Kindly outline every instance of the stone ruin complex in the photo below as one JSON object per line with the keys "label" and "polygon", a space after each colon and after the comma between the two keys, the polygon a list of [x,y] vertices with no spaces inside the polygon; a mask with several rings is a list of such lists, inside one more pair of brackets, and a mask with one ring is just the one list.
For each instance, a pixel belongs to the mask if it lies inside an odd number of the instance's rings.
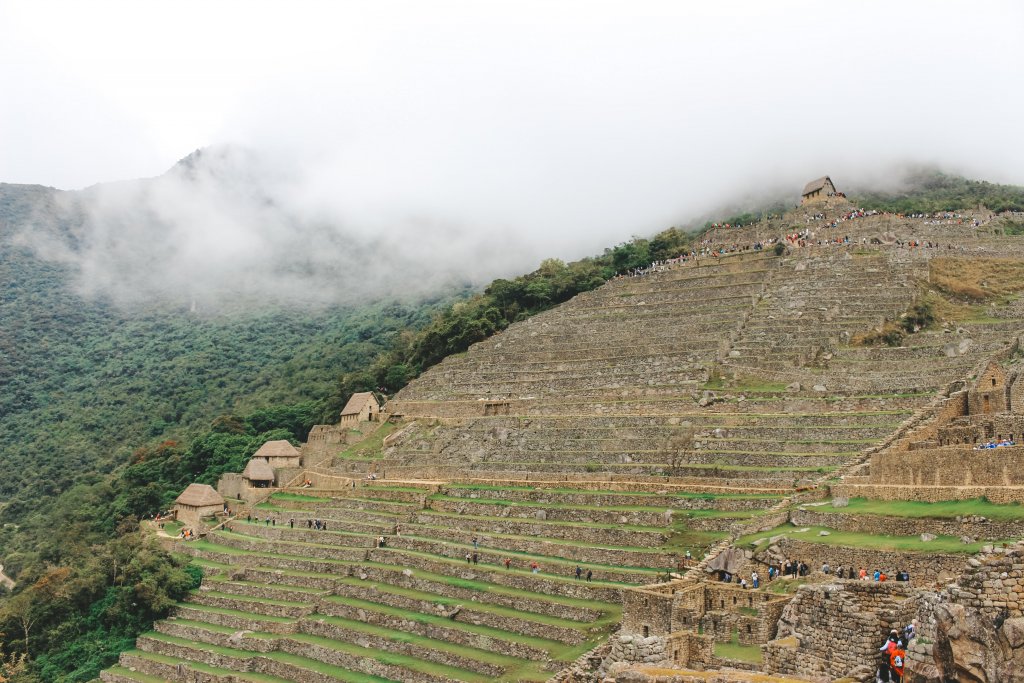
{"label": "stone ruin complex", "polygon": [[[104,681],[402,681],[613,681],[872,680],[877,650],[889,629],[916,619],[919,634],[908,650],[908,682],[1022,680],[1021,523],[1008,504],[1022,501],[1021,446],[975,450],[979,442],[1021,440],[1024,384],[1017,379],[1024,304],[1012,295],[985,303],[982,313],[908,333],[896,347],[856,342],[898,320],[929,291],[937,259],[975,265],[982,258],[1024,258],[1022,238],[1002,235],[1004,219],[982,210],[916,218],[859,212],[832,192],[784,216],[706,234],[698,257],[654,267],[642,277],[623,277],[515,325],[428,370],[374,414],[364,398],[342,424],[315,427],[294,460],[273,465],[271,482],[262,463],[222,479],[217,489],[231,509],[229,520],[210,519],[197,541],[167,541],[205,569],[203,586],[101,676]],[[983,499],[996,513],[912,516],[863,506]],[[910,572],[910,582],[845,579],[821,571],[823,565]],[[794,557],[809,566],[808,576],[767,581],[768,569]],[[717,580],[726,575],[749,578],[761,575],[757,590]]]}

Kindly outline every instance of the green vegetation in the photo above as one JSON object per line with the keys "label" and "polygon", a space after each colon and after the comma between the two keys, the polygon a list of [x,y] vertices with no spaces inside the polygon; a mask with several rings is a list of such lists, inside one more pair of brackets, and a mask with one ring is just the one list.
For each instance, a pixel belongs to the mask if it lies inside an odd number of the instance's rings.
{"label": "green vegetation", "polygon": [[852,193],[850,198],[853,203],[868,209],[875,209],[904,214],[919,213],[930,213],[976,207],[980,204],[996,212],[1011,210],[1018,211],[1024,210],[1024,187],[978,181],[944,173],[935,169],[919,169],[909,174],[904,181],[905,187],[893,192],[867,191]]}
{"label": "green vegetation", "polygon": [[[1024,505],[1016,503],[1010,504],[995,504],[984,498],[938,502],[892,501],[869,500],[861,498],[849,499],[849,505],[835,510],[844,514],[868,514],[910,518],[952,519],[958,516],[979,515],[995,521],[1014,521],[1024,519]],[[822,508],[831,513],[831,508]]]}
{"label": "green vegetation", "polygon": [[745,662],[759,664],[762,662],[762,653],[759,645],[743,645],[739,644],[738,633],[734,630],[729,642],[716,642],[714,648],[715,656]]}
{"label": "green vegetation", "polygon": [[[931,541],[922,541],[919,536],[894,536],[840,531],[817,526],[805,527],[797,527],[787,524],[771,530],[742,537],[736,541],[738,545],[753,547],[756,540],[778,536],[786,536],[799,541],[882,551],[940,552],[972,554],[979,552],[988,542],[962,543],[958,537],[948,536],[939,536]],[[819,535],[819,531],[827,531],[829,535],[823,536]]]}

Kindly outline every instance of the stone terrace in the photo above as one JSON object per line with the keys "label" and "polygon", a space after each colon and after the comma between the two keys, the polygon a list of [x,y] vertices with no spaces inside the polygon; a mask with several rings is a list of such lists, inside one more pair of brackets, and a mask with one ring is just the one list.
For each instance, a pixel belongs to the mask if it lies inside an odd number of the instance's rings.
{"label": "stone terrace", "polygon": [[[967,228],[879,216],[846,222],[821,234],[852,234],[854,246],[799,249],[779,258],[770,250],[699,259],[643,277],[620,278],[450,357],[402,390],[387,406],[392,422],[366,438],[373,448],[324,441],[290,477],[312,480],[312,489],[285,489],[195,542],[174,541],[174,550],[191,555],[208,572],[202,587],[101,676],[106,681],[353,681],[543,681],[578,660],[614,630],[629,588],[663,582],[688,549],[697,558],[720,552],[743,532],[768,534],[797,514],[806,522],[858,534],[856,524],[837,510],[792,509],[792,495],[836,473],[855,483],[853,471],[868,455],[920,423],[950,386],[1011,339],[1024,317],[1024,308],[1011,306],[1002,321],[966,322],[957,329],[911,335],[901,348],[859,348],[848,341],[898,316],[912,304],[929,257],[947,252],[868,244],[871,235],[946,240]],[[973,253],[998,253],[1016,244],[986,228],[965,239]],[[781,223],[731,233],[762,239],[765,231],[789,232]],[[805,553],[848,553],[852,549],[820,542]],[[573,575],[577,565],[594,573],[591,582]],[[768,619],[761,619],[758,641],[769,638]]]}

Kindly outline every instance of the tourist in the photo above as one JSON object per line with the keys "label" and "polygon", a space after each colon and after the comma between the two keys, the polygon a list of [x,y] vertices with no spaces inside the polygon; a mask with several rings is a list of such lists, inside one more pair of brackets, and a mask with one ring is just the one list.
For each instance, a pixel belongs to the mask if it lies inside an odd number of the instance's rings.
{"label": "tourist", "polygon": [[327,529],[327,524],[326,520],[324,521],[323,521],[321,525],[321,529],[322,531],[326,531]]}
{"label": "tourist", "polygon": [[465,557],[467,564],[471,564],[472,560],[472,554],[467,552],[465,556]]}
{"label": "tourist", "polygon": [[294,529],[294,525],[295,521],[294,518],[290,518],[289,521],[290,528]]}
{"label": "tourist", "polygon": [[746,589],[748,588],[748,584],[745,578],[741,577],[739,583],[740,588],[742,589]]}
{"label": "tourist", "polygon": [[890,677],[893,683],[902,683],[904,670],[905,658],[905,647],[903,641],[898,641],[896,647],[890,651],[889,656]]}
{"label": "tourist", "polygon": [[865,568],[861,567],[859,571],[859,578],[862,580],[868,580],[868,576],[867,572]]}
{"label": "tourist", "polygon": [[588,569],[586,573],[586,579],[587,583],[592,581],[593,574],[592,570]]}
{"label": "tourist", "polygon": [[759,588],[759,576],[758,572],[754,571],[751,575],[752,582],[754,590]]}
{"label": "tourist", "polygon": [[535,560],[530,563],[531,571],[535,574],[539,572],[539,565]]}
{"label": "tourist", "polygon": [[770,565],[768,569],[768,577],[769,581],[773,581],[775,577],[776,573],[776,569],[775,569],[774,565]]}
{"label": "tourist", "polygon": [[307,527],[310,529],[312,529],[313,524],[313,520],[310,518],[308,519],[307,520]]}
{"label": "tourist", "polygon": [[504,560],[504,565],[507,570],[510,569],[511,561],[510,557],[509,559],[507,556]]}
{"label": "tourist", "polygon": [[824,562],[821,569],[822,573],[827,575],[831,574],[831,569],[830,565],[826,562]]}
{"label": "tourist", "polygon": [[477,551],[479,542],[478,537],[474,537],[472,540],[472,543],[475,551],[476,549]]}
{"label": "tourist", "polygon": [[692,561],[692,556],[691,552],[688,548],[685,553],[685,560],[687,565],[689,565]]}
{"label": "tourist", "polygon": [[474,552],[472,555],[472,563],[474,564],[478,564],[479,558],[479,554]]}
{"label": "tourist", "polygon": [[844,568],[841,564],[836,568],[835,574],[838,579],[840,579],[844,578]]}
{"label": "tourist", "polygon": [[899,638],[897,630],[893,629],[879,650],[882,655],[882,660],[878,668],[879,680],[884,681],[890,681],[892,678],[891,674],[890,661],[892,652],[896,650]]}
{"label": "tourist", "polygon": [[577,564],[574,571],[576,580],[580,580],[582,576],[583,572],[582,568],[578,565]]}

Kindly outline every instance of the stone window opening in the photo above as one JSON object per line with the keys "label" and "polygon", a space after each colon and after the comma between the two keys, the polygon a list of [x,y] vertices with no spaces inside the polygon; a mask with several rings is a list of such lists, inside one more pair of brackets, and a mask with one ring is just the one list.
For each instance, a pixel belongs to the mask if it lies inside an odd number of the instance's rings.
{"label": "stone window opening", "polygon": [[752,632],[752,628],[750,624],[747,624],[746,627],[746,632],[749,634],[753,633]]}
{"label": "stone window opening", "polygon": [[734,595],[732,599],[733,601],[733,605],[736,605],[737,603],[737,599]]}
{"label": "stone window opening", "polygon": [[643,636],[644,638],[648,638],[650,634],[649,631],[649,626],[644,624],[643,629]]}
{"label": "stone window opening", "polygon": [[720,608],[724,609],[724,599],[721,599],[720,602]]}
{"label": "stone window opening", "polygon": [[748,599],[748,606],[752,607],[753,601],[753,596],[749,596]]}
{"label": "stone window opening", "polygon": [[991,383],[993,387],[996,386],[996,380],[997,379],[993,378],[991,379]]}

